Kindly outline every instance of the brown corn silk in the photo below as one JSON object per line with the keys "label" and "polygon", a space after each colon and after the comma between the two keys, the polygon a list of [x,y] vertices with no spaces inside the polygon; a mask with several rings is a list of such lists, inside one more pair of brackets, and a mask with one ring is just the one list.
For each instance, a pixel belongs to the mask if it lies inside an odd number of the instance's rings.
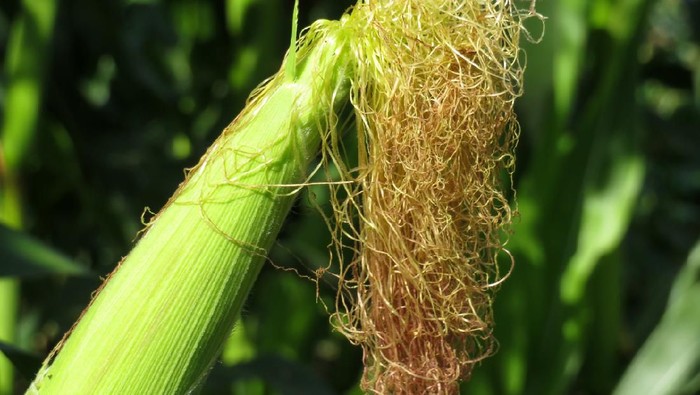
{"label": "brown corn silk", "polygon": [[[342,333],[363,348],[365,366],[362,389],[382,394],[456,393],[459,380],[468,378],[475,363],[494,353],[492,302],[493,291],[504,277],[495,261],[500,253],[507,257],[503,236],[513,214],[504,193],[503,175],[512,174],[514,163],[512,152],[519,134],[513,111],[514,100],[520,94],[521,70],[518,41],[522,14],[510,0],[430,1],[425,0],[367,1],[358,3],[344,28],[354,29],[353,54],[358,61],[351,95],[356,114],[359,152],[357,167],[346,164],[338,144],[324,144],[324,157],[339,169],[344,182],[334,184],[335,255],[341,262],[337,310],[332,320]],[[342,263],[342,256],[349,248],[355,257]]]}

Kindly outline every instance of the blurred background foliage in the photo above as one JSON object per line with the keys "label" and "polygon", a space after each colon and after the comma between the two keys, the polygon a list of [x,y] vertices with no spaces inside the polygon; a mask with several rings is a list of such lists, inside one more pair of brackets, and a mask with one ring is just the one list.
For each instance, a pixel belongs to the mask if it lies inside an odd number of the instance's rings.
{"label": "blurred background foliage", "polygon": [[[527,52],[526,92],[516,105],[522,129],[515,180],[520,213],[507,246],[516,258],[516,267],[495,301],[499,353],[476,369],[463,394],[694,394],[700,389],[700,187],[700,0],[539,0],[536,9],[548,18],[541,43],[522,42]],[[289,40],[292,4],[290,0],[231,0],[214,2],[191,0],[3,0],[0,4],[0,345],[0,394],[23,393],[40,361],[74,322],[100,281],[130,249],[146,207],[159,209],[183,178],[183,169],[193,165],[227,123],[240,111],[250,90],[278,69]],[[208,394],[356,394],[361,368],[361,352],[332,330],[320,300],[331,306],[335,291],[322,281],[317,292],[312,282],[268,265],[255,285],[242,318],[201,393]],[[276,264],[308,273],[327,262],[329,233],[308,200],[328,198],[323,188],[314,188],[301,196],[270,255]],[[300,0],[300,26],[321,18],[338,18],[352,0]],[[543,27],[532,19],[527,28],[538,37]]]}

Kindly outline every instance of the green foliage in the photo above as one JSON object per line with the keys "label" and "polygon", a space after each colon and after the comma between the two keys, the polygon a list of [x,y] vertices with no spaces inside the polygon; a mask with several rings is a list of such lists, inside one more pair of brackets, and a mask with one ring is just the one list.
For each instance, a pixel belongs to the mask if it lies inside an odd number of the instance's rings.
{"label": "green foliage", "polygon": [[[538,44],[524,44],[527,54],[525,94],[518,103],[522,131],[515,182],[520,212],[508,248],[516,256],[516,267],[496,298],[496,334],[501,344],[498,354],[475,369],[472,380],[462,387],[469,394],[636,393],[676,361],[684,367],[673,381],[654,381],[659,393],[692,393],[700,388],[697,343],[698,324],[697,253],[683,266],[700,233],[700,51],[700,8],[697,3],[668,0],[538,0],[537,11],[548,17],[544,39]],[[36,114],[37,134],[24,149],[20,179],[25,230],[90,271],[105,274],[127,253],[140,224],[144,205],[159,209],[181,180],[183,168],[191,166],[241,108],[251,88],[278,69],[291,32],[292,2],[280,0],[201,2],[192,0],[95,2],[84,0],[64,0],[58,4],[56,24],[45,64],[47,76],[40,84],[44,105]],[[324,307],[316,301],[313,282],[268,266],[263,269],[235,332],[202,393],[347,393],[355,391],[361,368],[361,353],[330,328]],[[39,278],[22,278],[16,347],[46,354],[78,316],[98,282],[92,279],[49,274]],[[314,205],[328,206],[325,189],[313,187],[298,200],[270,257],[277,265],[308,273],[327,263],[329,234]],[[0,100],[3,120],[9,116],[11,76],[10,26],[24,14],[18,1],[0,2]],[[300,28],[320,17],[336,19],[352,1],[300,1]],[[317,293],[330,306],[336,289],[322,280]],[[9,261],[1,257],[0,270],[6,273]],[[15,389],[21,393],[29,382],[20,380]],[[531,32],[536,37],[541,27],[532,23]],[[12,250],[0,244],[1,256]]]}
{"label": "green foliage", "polygon": [[86,274],[86,268],[75,263],[71,260],[47,246],[43,243],[27,235],[0,224],[0,262],[4,262],[0,269],[0,277],[15,277],[60,274],[74,275],[79,274]]}
{"label": "green foliage", "polygon": [[39,355],[36,355],[20,349],[4,342],[0,342],[0,351],[12,364],[25,379],[32,379],[40,367],[42,359]]}
{"label": "green foliage", "polygon": [[[24,224],[20,172],[27,163],[28,153],[37,133],[40,117],[41,100],[44,87],[46,67],[56,12],[56,2],[45,3],[31,0],[21,1],[21,8],[8,29],[2,76],[8,80],[3,86],[3,116],[0,120],[0,224],[15,228],[21,228]],[[11,342],[15,341],[20,284],[16,278],[0,277],[0,340]],[[0,393],[10,392],[13,387],[13,369],[8,360],[0,355]],[[7,266],[16,263],[15,257],[10,253],[0,257]],[[16,265],[9,271],[17,273]],[[25,243],[21,248],[26,250],[27,246]]]}
{"label": "green foliage", "polygon": [[700,377],[700,335],[700,287],[700,242],[693,249],[686,264],[679,273],[673,285],[667,308],[660,322],[639,351],[627,370],[615,391],[617,395],[645,393],[664,394],[694,393],[698,389]]}
{"label": "green foliage", "polygon": [[[665,298],[665,294],[637,281],[656,282],[652,273],[640,273],[646,265],[655,264],[665,274],[666,287],[682,258],[661,246],[639,221],[660,207],[646,207],[646,214],[639,205],[660,193],[659,187],[644,184],[654,180],[660,167],[671,163],[657,162],[653,156],[658,139],[669,132],[663,124],[651,128],[648,121],[656,112],[639,95],[650,79],[669,78],[651,71],[648,63],[659,59],[639,60],[644,51],[674,50],[658,47],[654,35],[659,12],[650,1],[590,2],[572,1],[538,2],[538,11],[548,16],[547,32],[540,44],[526,46],[529,67],[526,73],[525,94],[520,102],[523,136],[519,166],[521,171],[517,187],[521,218],[515,228],[510,248],[517,261],[513,276],[503,287],[496,306],[497,333],[502,351],[476,372],[473,382],[464,386],[467,393],[559,394],[577,390],[586,393],[610,393],[630,356],[647,335],[636,328],[644,314],[660,314],[652,304],[642,309],[634,298]],[[674,133],[685,134],[697,126],[697,104],[690,99],[684,104],[695,112],[695,119]],[[692,223],[690,239],[697,238],[697,205],[695,215],[683,219]],[[657,246],[648,257],[636,251],[644,244]],[[687,237],[678,229],[667,236],[674,241]],[[698,75],[698,68],[675,65],[687,73]],[[683,166],[698,166],[696,157],[686,157]],[[697,136],[688,140],[697,145]],[[689,36],[681,42],[690,45]],[[697,87],[685,86],[691,93]],[[680,248],[687,252],[689,243]]]}

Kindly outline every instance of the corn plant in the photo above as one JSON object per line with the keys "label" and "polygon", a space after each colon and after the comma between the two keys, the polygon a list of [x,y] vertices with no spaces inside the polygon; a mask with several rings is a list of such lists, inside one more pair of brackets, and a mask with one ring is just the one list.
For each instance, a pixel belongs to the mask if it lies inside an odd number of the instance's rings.
{"label": "corn plant", "polygon": [[[334,99],[313,100],[329,111],[317,113],[308,168],[301,162],[285,181],[242,179],[220,177],[220,189],[246,188],[292,206],[270,251],[239,243],[257,279],[219,355],[196,390],[206,394],[314,393],[351,395],[393,387],[392,380],[454,391],[451,379],[459,369],[462,394],[658,393],[691,394],[698,392],[698,254],[687,254],[700,232],[696,170],[698,166],[698,3],[669,0],[543,0],[533,10],[548,18],[543,26],[537,18],[526,20],[524,32],[543,39],[535,45],[524,39],[518,60],[527,66],[523,95],[516,102],[519,124],[518,165],[513,177],[519,211],[504,238],[483,238],[481,268],[450,265],[460,259],[438,259],[418,273],[422,255],[446,250],[449,226],[433,227],[436,238],[426,239],[404,232],[448,223],[433,213],[447,213],[470,229],[482,214],[508,219],[506,210],[460,212],[457,205],[446,206],[452,188],[427,188],[431,183],[493,186],[483,197],[515,199],[508,187],[508,165],[498,183],[463,172],[464,158],[477,153],[482,165],[503,165],[471,145],[445,162],[450,142],[470,135],[447,132],[460,118],[444,116],[444,133],[415,133],[429,121],[426,98],[448,87],[453,93],[463,79],[427,81],[445,58],[436,32],[450,30],[449,13],[432,20],[410,6],[396,18],[374,15],[368,25],[348,15],[316,32],[345,44],[345,81],[340,81]],[[2,129],[2,154],[23,160],[9,172],[0,171],[0,200],[9,195],[22,229],[0,226],[0,278],[12,284],[11,297],[0,296],[4,325],[16,334],[10,344],[0,338],[0,359],[9,358],[15,366],[15,388],[0,373],[0,394],[25,391],[45,357],[80,314],[94,290],[133,243],[143,206],[161,207],[181,180],[181,168],[192,166],[239,109],[254,84],[274,72],[287,47],[292,3],[285,0],[103,2],[64,0],[60,2],[0,1],[0,120],[33,128]],[[465,285],[479,272],[494,286],[469,294],[470,301],[486,301],[469,320],[476,338],[453,336],[454,342],[467,339],[451,368],[406,377],[405,356],[443,343],[428,340],[452,289],[433,280],[435,273],[462,275]],[[316,40],[304,39],[289,55],[280,73],[258,99],[300,82]],[[300,3],[300,25],[321,17],[336,19],[351,1],[305,0]],[[175,197],[139,237],[151,237],[168,212],[188,203]],[[462,60],[476,63],[480,58],[461,37],[450,43]],[[249,140],[266,144],[257,150],[228,149],[262,165],[276,158],[251,155],[264,150],[270,141]],[[500,253],[498,267],[488,257],[505,239],[515,264],[504,282],[496,280],[512,268],[509,254]],[[408,189],[422,196],[413,210],[397,210]],[[23,105],[16,93],[30,79],[35,106]],[[378,95],[394,77],[397,94],[409,86],[415,97]],[[56,29],[52,31],[35,16],[55,7]],[[505,130],[494,150],[510,155],[514,144]],[[102,364],[75,362],[71,378]],[[423,171],[433,165],[455,168],[457,175]],[[419,337],[395,331],[421,322]],[[228,139],[242,131],[241,116],[227,130]],[[419,292],[426,279],[445,293]],[[129,255],[107,284],[114,283],[133,257]],[[26,34],[16,27],[26,23],[44,34]],[[390,163],[417,170],[412,180]],[[407,81],[401,73],[405,61],[416,74]],[[297,106],[287,106],[289,112],[274,112],[292,121]],[[529,15],[531,1],[511,1]],[[398,31],[412,32],[404,43],[393,34]],[[396,118],[397,129],[375,121]],[[358,63],[362,54],[376,54],[373,61]],[[417,15],[427,29],[415,34]],[[392,229],[367,224],[408,224]],[[374,180],[389,180],[397,187],[387,188]],[[464,101],[489,106],[467,94]],[[405,336],[393,343],[387,333]],[[316,288],[304,276],[319,278]],[[410,315],[395,307],[412,306]],[[354,104],[374,106],[360,111]],[[461,320],[448,328],[464,328]]]}
{"label": "corn plant", "polygon": [[[512,150],[517,134],[513,111],[514,99],[520,94],[522,70],[518,55],[521,11],[509,2],[385,2],[361,2],[338,22],[321,21],[311,26],[290,50],[281,71],[254,92],[245,109],[210,148],[162,210],[151,221],[135,248],[107,279],[76,324],[47,359],[28,392],[33,393],[188,393],[200,386],[226,340],[298,189],[306,183],[306,170],[322,142],[323,164],[339,169],[342,180],[336,186],[348,195],[342,201],[334,200],[337,258],[346,247],[359,252],[336,273],[339,290],[335,321],[340,330],[363,349],[366,366],[361,387],[376,393],[457,392],[459,379],[468,378],[474,364],[493,353],[491,295],[503,278],[495,259],[503,249],[501,230],[510,222],[511,211],[501,183],[501,169],[513,170]],[[335,110],[348,100],[354,108],[360,150],[356,169],[346,164]]]}

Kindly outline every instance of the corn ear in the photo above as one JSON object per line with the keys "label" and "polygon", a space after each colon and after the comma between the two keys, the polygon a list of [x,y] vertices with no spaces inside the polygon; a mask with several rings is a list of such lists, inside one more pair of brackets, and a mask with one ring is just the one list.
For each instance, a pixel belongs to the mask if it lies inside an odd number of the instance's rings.
{"label": "corn ear", "polygon": [[223,133],[188,176],[166,206],[156,217],[136,246],[111,275],[53,358],[49,357],[28,392],[46,394],[159,394],[190,393],[201,383],[230,332],[252,285],[291,205],[298,185],[304,181],[309,162],[316,155],[323,131],[334,126],[334,104],[347,96],[349,84],[343,38],[337,22],[316,23],[300,42],[294,67],[283,69],[252,96],[245,110]]}

